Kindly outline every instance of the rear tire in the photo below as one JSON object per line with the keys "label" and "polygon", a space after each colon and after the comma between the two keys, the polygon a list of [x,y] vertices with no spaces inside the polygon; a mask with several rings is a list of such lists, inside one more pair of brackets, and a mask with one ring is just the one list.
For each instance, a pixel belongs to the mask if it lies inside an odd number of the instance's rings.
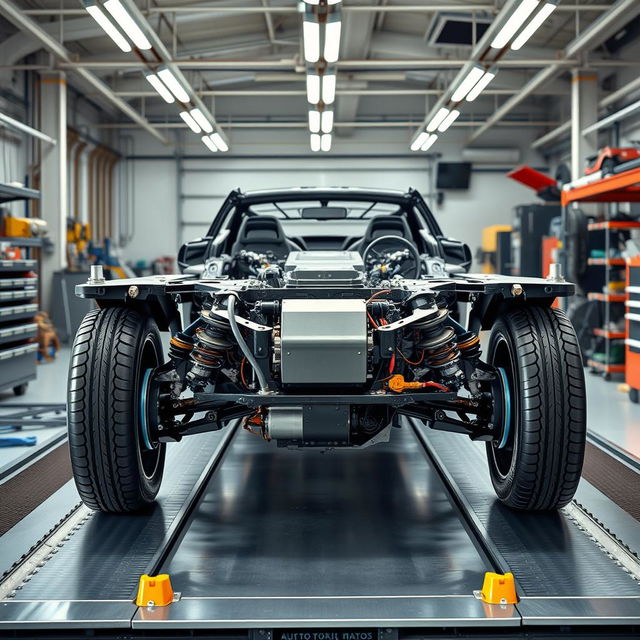
{"label": "rear tire", "polygon": [[107,512],[130,512],[140,510],[154,500],[160,487],[165,462],[165,445],[156,443],[151,450],[145,446],[140,422],[142,385],[145,372],[162,364],[163,356],[160,336],[156,322],[130,309],[117,307],[92,311],[85,316],[73,343],[68,385],[68,424],[71,461],[76,486],[83,501],[90,508]]}
{"label": "rear tire", "polygon": [[577,488],[583,464],[586,432],[586,399],[584,375],[579,345],[572,325],[563,312],[557,309],[531,305],[507,311],[492,327],[488,350],[488,362],[501,369],[509,390],[511,416],[508,434],[501,442],[487,442],[487,452],[492,483],[500,500],[512,508],[524,510],[548,510],[561,508],[570,502]]}

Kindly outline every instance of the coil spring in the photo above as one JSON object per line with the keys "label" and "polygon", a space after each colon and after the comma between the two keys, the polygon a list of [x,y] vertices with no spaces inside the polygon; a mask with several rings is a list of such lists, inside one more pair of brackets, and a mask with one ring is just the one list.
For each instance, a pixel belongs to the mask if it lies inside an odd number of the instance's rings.
{"label": "coil spring", "polygon": [[175,336],[172,336],[170,340],[169,353],[170,358],[175,361],[180,361],[186,359],[194,348],[194,342],[193,338],[179,331]]}
{"label": "coil spring", "polygon": [[414,324],[415,328],[419,330],[421,335],[416,347],[424,352],[424,360],[430,367],[438,369],[459,359],[460,355],[455,331],[451,326],[442,326],[449,314],[447,309],[441,308],[435,315]]}
{"label": "coil spring", "polygon": [[207,324],[206,327],[196,330],[196,342],[190,354],[191,359],[205,369],[212,369],[221,367],[227,358],[226,354],[233,346],[233,341],[230,339],[231,333],[230,325],[226,319],[208,314],[203,316]]}
{"label": "coil spring", "polygon": [[479,357],[481,353],[480,340],[477,334],[468,331],[458,337],[458,348],[463,358],[468,359]]}

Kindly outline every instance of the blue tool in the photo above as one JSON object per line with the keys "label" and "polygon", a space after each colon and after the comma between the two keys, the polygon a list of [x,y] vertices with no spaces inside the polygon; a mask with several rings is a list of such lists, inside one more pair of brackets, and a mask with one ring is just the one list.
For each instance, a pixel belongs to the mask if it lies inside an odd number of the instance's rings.
{"label": "blue tool", "polygon": [[29,446],[35,446],[37,442],[37,436],[28,436],[24,437],[4,437],[0,438],[0,447]]}

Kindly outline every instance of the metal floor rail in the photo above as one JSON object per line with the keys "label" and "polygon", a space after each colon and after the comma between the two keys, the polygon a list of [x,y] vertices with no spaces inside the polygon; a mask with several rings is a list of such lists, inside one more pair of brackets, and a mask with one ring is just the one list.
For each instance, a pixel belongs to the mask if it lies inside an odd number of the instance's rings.
{"label": "metal floor rail", "polygon": [[[103,628],[105,633],[126,629],[129,635],[202,632],[252,635],[255,630],[294,629],[359,628],[381,630],[379,636],[417,633],[449,635],[496,630],[518,636],[532,632],[586,634],[596,626],[602,638],[612,629],[620,637],[636,637],[640,620],[640,590],[637,557],[576,503],[559,513],[519,514],[498,504],[491,487],[482,445],[456,435],[433,432],[414,424],[394,431],[391,443],[362,450],[341,450],[325,453],[311,449],[298,451],[282,450],[236,428],[190,438],[169,447],[165,477],[157,505],[147,514],[120,516],[92,513],[80,506],[3,585],[5,598],[0,601],[0,632],[55,632]],[[139,575],[167,572],[182,599],[166,607],[138,608],[132,603]],[[486,571],[514,572],[521,601],[516,605],[488,605],[474,597]],[[626,521],[628,536],[634,536],[640,526]]]}

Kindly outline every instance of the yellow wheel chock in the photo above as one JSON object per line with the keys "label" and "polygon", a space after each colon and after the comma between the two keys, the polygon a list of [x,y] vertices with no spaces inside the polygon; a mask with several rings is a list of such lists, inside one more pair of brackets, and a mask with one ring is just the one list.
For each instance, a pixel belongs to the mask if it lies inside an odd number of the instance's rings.
{"label": "yellow wheel chock", "polygon": [[514,577],[512,573],[499,574],[486,571],[482,588],[478,595],[483,602],[490,604],[515,604],[519,601],[516,593]]}
{"label": "yellow wheel chock", "polygon": [[139,582],[136,600],[136,605],[141,607],[154,606],[166,606],[172,603],[175,599],[175,595],[171,583],[169,574],[160,574],[156,576],[150,576],[145,574],[140,577]]}

